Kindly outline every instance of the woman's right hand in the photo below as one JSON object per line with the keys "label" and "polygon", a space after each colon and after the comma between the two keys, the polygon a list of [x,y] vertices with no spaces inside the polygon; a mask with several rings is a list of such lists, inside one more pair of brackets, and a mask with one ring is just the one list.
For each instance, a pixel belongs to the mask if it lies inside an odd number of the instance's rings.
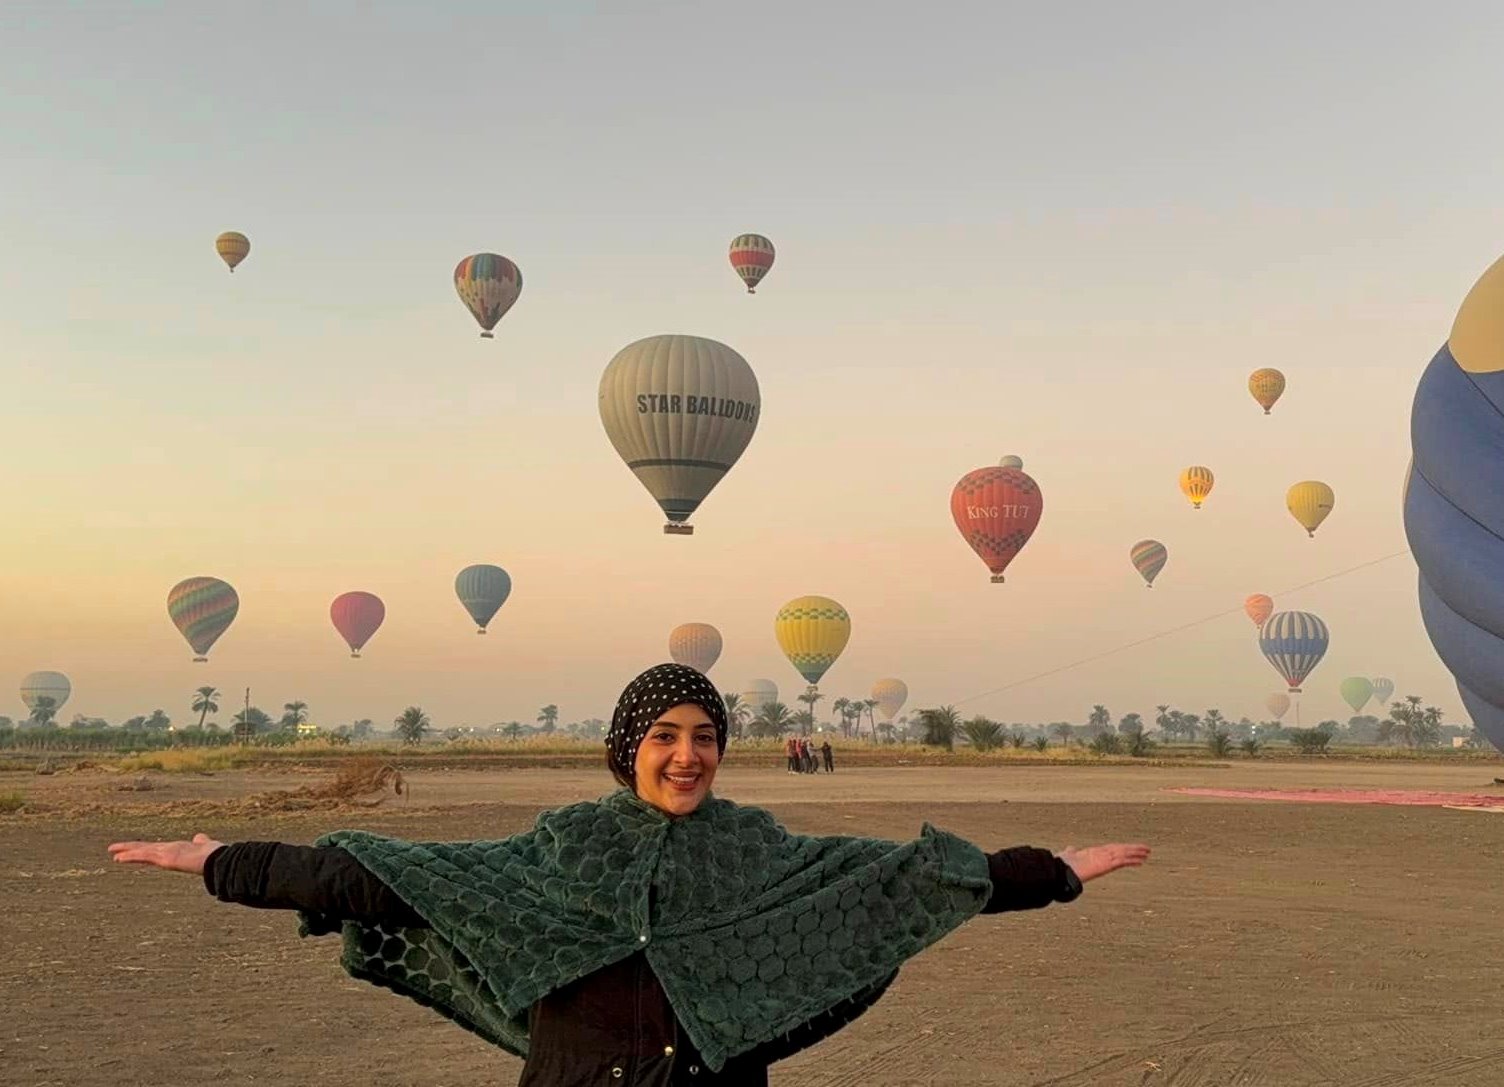
{"label": "woman's right hand", "polygon": [[130,841],[111,843],[107,849],[115,862],[146,864],[170,870],[202,875],[207,857],[224,844],[200,832],[189,841],[155,842]]}

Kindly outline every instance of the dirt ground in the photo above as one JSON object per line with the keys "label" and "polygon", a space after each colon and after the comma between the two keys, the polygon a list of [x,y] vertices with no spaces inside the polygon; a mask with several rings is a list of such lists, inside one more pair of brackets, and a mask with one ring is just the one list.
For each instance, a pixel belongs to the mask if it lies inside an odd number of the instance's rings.
{"label": "dirt ground", "polygon": [[[717,792],[743,802],[765,804],[796,831],[908,837],[927,819],[989,848],[1142,839],[1156,848],[1150,866],[1091,884],[1077,904],[975,920],[911,962],[880,1005],[840,1035],[774,1069],[773,1083],[806,1087],[877,1087],[902,1084],[1079,1087],[1409,1087],[1497,1087],[1504,1082],[1503,816],[1439,809],[1208,800],[1164,792],[1170,786],[1408,788],[1489,793],[1504,764],[1234,763],[1225,767],[853,768],[826,779],[726,766]],[[318,780],[301,774],[152,775],[152,792],[120,792],[121,778],[88,772],[42,777],[0,773],[0,794],[19,788],[52,813],[0,817],[0,927],[7,952],[0,966],[0,1083],[21,1085],[318,1084],[323,1087],[515,1084],[520,1064],[429,1011],[342,974],[335,939],[298,940],[291,915],[217,904],[194,877],[111,865],[104,846],[124,837],[272,838],[301,842],[344,825],[421,839],[494,837],[527,827],[539,809],[605,792],[603,772],[416,772],[410,794],[373,811],[238,817],[229,805],[238,796]],[[195,815],[173,814],[163,803],[203,801]]]}

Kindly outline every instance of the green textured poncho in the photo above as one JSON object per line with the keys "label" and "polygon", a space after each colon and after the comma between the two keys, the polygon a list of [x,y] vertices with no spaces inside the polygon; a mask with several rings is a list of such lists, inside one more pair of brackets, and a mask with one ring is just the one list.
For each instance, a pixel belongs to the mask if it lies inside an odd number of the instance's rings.
{"label": "green textured poncho", "polygon": [[[643,950],[684,1030],[710,1068],[788,1032],[839,1002],[881,983],[908,959],[979,912],[992,893],[985,855],[965,840],[925,825],[919,839],[902,844],[877,839],[791,835],[765,811],[709,796],[693,814],[674,820],[622,789],[604,798],[542,813],[533,830],[496,841],[415,843],[352,830],[327,834],[316,844],[341,846],[406,901],[431,928],[392,928],[344,922],[342,964],[350,974],[410,996],[520,1057],[527,1054],[528,1010],[543,995]],[[304,914],[304,935],[332,933],[336,923]]]}

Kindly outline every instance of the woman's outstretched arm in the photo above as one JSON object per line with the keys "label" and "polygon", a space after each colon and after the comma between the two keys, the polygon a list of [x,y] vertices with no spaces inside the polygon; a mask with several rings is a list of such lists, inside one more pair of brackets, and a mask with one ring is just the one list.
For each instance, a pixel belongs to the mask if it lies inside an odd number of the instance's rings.
{"label": "woman's outstretched arm", "polygon": [[1143,864],[1150,854],[1149,846],[1137,844],[1110,844],[1079,849],[1069,847],[1058,855],[1048,850],[1027,846],[1009,848],[988,855],[989,875],[993,885],[992,896],[981,912],[985,914],[1042,908],[1053,903],[1073,901],[1081,892],[1083,883],[1124,867],[1134,867]]}
{"label": "woman's outstretched arm", "polygon": [[190,841],[164,842],[118,842],[108,847],[116,862],[148,864],[170,870],[202,875],[206,890],[222,901],[262,908],[303,910],[333,921],[357,921],[419,928],[427,924],[400,897],[341,848],[290,845],[276,842],[244,842],[227,845],[199,833]]}

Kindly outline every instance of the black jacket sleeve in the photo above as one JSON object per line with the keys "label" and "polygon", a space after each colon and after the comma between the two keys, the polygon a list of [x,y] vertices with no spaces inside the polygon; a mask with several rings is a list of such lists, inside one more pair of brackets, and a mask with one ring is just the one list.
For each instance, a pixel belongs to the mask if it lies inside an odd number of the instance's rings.
{"label": "black jacket sleeve", "polygon": [[1048,850],[1021,845],[988,855],[989,874],[993,887],[992,896],[981,912],[985,914],[1041,908],[1055,902],[1069,902],[1081,894],[1081,884],[1067,864]]}
{"label": "black jacket sleeve", "polygon": [[358,921],[408,927],[426,927],[426,922],[393,891],[343,849],[332,846],[318,847],[252,841],[230,844],[215,850],[206,860],[203,876],[206,889],[221,901],[261,908],[302,910],[333,921]]}

